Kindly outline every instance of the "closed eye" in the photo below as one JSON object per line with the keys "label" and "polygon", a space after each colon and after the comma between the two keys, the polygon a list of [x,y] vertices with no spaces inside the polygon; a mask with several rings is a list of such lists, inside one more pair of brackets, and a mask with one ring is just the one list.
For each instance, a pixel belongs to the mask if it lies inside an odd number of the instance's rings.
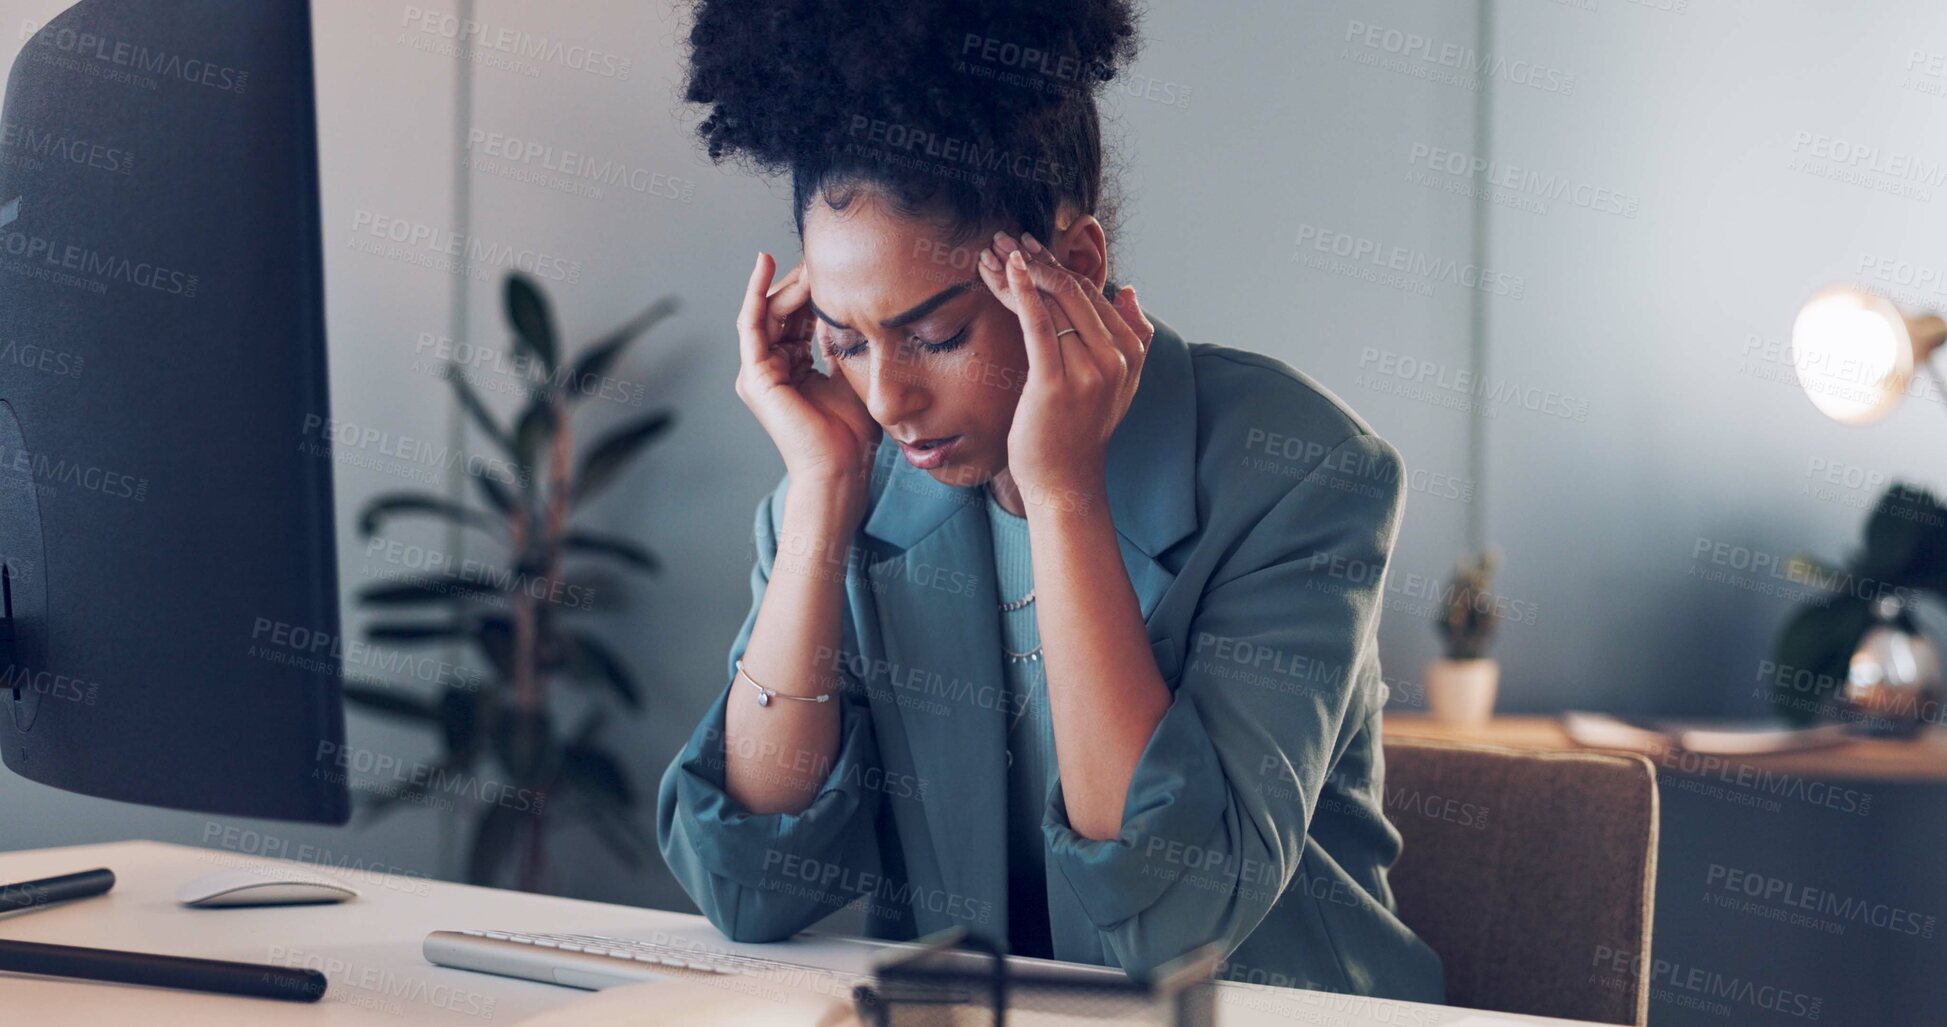
{"label": "closed eye", "polygon": [[[911,343],[928,354],[939,354],[949,352],[964,345],[971,325],[964,325],[949,338],[934,342],[915,334],[909,337]],[[863,339],[849,346],[841,346],[834,335],[826,338],[825,351],[829,358],[842,360],[855,356],[864,351],[868,343]]]}
{"label": "closed eye", "polygon": [[938,342],[931,342],[916,335],[911,337],[914,344],[929,353],[945,353],[957,348],[965,342],[970,325],[964,325],[951,336]]}
{"label": "closed eye", "polygon": [[834,359],[845,359],[856,355],[865,349],[866,344],[863,340],[851,346],[840,346],[834,337],[827,336],[825,351],[828,357]]}

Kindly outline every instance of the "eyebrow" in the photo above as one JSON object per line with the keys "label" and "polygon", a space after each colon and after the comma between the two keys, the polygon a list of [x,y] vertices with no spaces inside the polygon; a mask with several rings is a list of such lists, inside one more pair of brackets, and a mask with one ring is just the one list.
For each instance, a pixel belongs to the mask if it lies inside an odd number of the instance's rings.
{"label": "eyebrow", "polygon": [[[946,288],[906,311],[880,322],[880,327],[887,329],[896,329],[920,320],[961,293],[982,284],[979,278],[972,278]],[[838,322],[807,299],[807,303],[816,316],[836,328],[851,331],[852,326]]]}

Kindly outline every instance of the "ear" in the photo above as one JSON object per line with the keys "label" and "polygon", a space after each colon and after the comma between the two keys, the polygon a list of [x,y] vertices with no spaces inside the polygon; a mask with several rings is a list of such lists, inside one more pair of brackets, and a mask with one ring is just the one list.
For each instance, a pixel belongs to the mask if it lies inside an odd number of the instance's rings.
{"label": "ear", "polygon": [[1058,230],[1050,246],[1058,261],[1066,268],[1092,281],[1099,291],[1106,282],[1108,264],[1105,233],[1099,221],[1090,214],[1079,214],[1064,228]]}

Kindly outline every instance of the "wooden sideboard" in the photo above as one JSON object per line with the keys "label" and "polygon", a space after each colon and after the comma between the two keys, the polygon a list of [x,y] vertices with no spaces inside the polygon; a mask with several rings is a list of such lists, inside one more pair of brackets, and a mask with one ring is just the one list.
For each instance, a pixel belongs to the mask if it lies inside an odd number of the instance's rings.
{"label": "wooden sideboard", "polygon": [[[1662,771],[1716,773],[1727,767],[1746,767],[1813,778],[1892,782],[1947,782],[1947,730],[1934,727],[1912,740],[1862,739],[1820,749],[1764,756],[1717,756],[1659,751],[1644,752]],[[1424,714],[1389,711],[1383,724],[1386,734],[1397,737],[1483,744],[1522,749],[1567,750],[1583,748],[1567,736],[1558,718],[1550,716],[1500,716],[1481,726],[1463,727],[1436,721]]]}

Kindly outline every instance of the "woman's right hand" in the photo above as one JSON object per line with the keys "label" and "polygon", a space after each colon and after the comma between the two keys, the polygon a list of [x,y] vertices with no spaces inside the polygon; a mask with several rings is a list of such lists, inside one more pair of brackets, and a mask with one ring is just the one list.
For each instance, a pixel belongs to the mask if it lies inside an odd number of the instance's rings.
{"label": "woman's right hand", "polygon": [[771,289],[775,262],[769,254],[759,252],[737,322],[742,360],[735,390],[777,446],[792,481],[838,490],[838,494],[861,507],[869,485],[869,470],[882,430],[842,374],[825,375],[815,368],[811,345],[814,336],[807,278],[801,263]]}

